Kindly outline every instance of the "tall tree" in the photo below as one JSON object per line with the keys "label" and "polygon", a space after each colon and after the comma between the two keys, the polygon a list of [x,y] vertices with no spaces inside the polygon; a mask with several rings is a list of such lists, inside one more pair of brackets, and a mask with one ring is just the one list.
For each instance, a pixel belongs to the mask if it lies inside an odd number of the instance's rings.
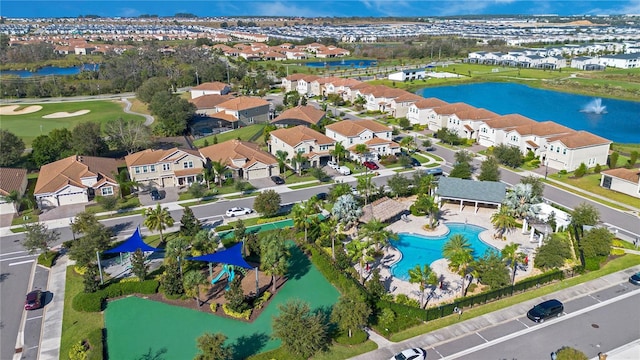
{"label": "tall tree", "polygon": [[158,202],[155,208],[147,208],[145,211],[145,217],[144,224],[149,230],[154,231],[159,231],[161,240],[160,243],[164,245],[163,231],[169,227],[173,226],[174,222],[167,207],[162,208]]}
{"label": "tall tree", "polygon": [[281,174],[285,174],[286,170],[285,166],[288,156],[288,152],[281,150],[277,150],[275,156],[278,162],[279,168]]}
{"label": "tall tree", "polygon": [[370,243],[371,242],[359,239],[355,239],[346,244],[347,255],[352,262],[358,264],[360,268],[359,274],[360,276],[360,281],[364,284],[364,273],[365,264],[373,259],[369,254]]}
{"label": "tall tree", "polygon": [[364,298],[356,291],[352,291],[342,296],[332,310],[331,319],[338,324],[338,327],[344,332],[345,330],[348,334],[348,338],[352,338],[353,330],[359,329],[367,325],[368,319],[372,311]]}
{"label": "tall tree", "polygon": [[187,255],[189,255],[188,250],[189,246],[191,245],[189,240],[183,237],[179,237],[169,241],[166,245],[165,250],[165,259],[171,262],[175,262],[178,264],[180,275],[184,274],[183,273],[183,264]]}
{"label": "tall tree", "polygon": [[274,190],[270,189],[261,192],[254,200],[254,209],[265,217],[271,217],[277,214],[280,209],[281,203],[281,198],[279,193]]}
{"label": "tall tree", "polygon": [[521,178],[520,183],[527,184],[531,185],[531,196],[542,199],[545,185],[543,181],[539,176],[529,175]]}
{"label": "tall tree", "polygon": [[234,356],[232,348],[224,345],[224,344],[227,339],[225,335],[221,333],[211,334],[213,333],[205,333],[197,338],[197,346],[200,351],[201,352],[194,357],[194,360],[225,360],[232,359]]}
{"label": "tall tree", "polygon": [[482,163],[480,167],[480,173],[477,180],[484,181],[493,181],[495,182],[500,181],[500,174],[499,165],[497,161],[493,156],[489,156]]}
{"label": "tall tree", "polygon": [[346,157],[347,151],[343,144],[340,142],[336,142],[336,143],[333,150],[330,150],[330,155],[334,157],[338,166],[340,166],[340,159]]}
{"label": "tall tree", "polygon": [[206,284],[207,280],[200,270],[191,270],[184,275],[183,280],[183,285],[186,292],[188,296],[194,297],[198,306],[201,306],[200,293],[200,286]]}
{"label": "tall tree", "polygon": [[279,311],[279,315],[274,317],[272,323],[273,333],[273,337],[281,340],[287,351],[301,358],[308,358],[314,354],[326,348],[328,344],[328,328],[324,316],[319,313],[313,314],[310,309],[309,305],[298,300],[291,300],[286,303],[278,306]]}
{"label": "tall tree", "polygon": [[48,251],[50,245],[59,239],[60,235],[57,231],[48,229],[47,225],[38,221],[37,223],[27,224],[24,225],[25,231],[25,238],[23,245],[31,255],[37,250],[40,250],[44,252]]}
{"label": "tall tree", "polygon": [[584,233],[581,243],[583,253],[586,258],[604,257],[610,254],[614,236],[607,228],[601,227],[596,227]]}
{"label": "tall tree", "polygon": [[123,199],[125,195],[127,195],[131,193],[132,188],[137,186],[140,184],[135,181],[130,179],[127,169],[123,169],[114,175],[114,179],[118,183],[119,195],[120,199]]}
{"label": "tall tree", "polygon": [[151,143],[151,132],[149,127],[145,126],[143,121],[136,119],[127,119],[119,118],[114,120],[108,121],[104,124],[104,133],[109,143],[116,149],[125,151],[129,154],[148,147]]}
{"label": "tall tree", "polygon": [[171,94],[167,92],[159,92],[154,94],[149,107],[152,113],[157,117],[158,123],[153,130],[161,134],[167,136],[174,136],[181,135],[186,129],[189,121],[195,112],[195,105],[191,104],[187,100]]}
{"label": "tall tree", "polygon": [[388,182],[388,186],[390,187],[392,192],[398,197],[402,197],[407,196],[411,194],[411,186],[410,188],[411,183],[410,179],[400,174],[394,174]]}
{"label": "tall tree", "polygon": [[413,206],[415,210],[428,216],[429,216],[429,224],[432,228],[437,221],[437,217],[440,211],[440,205],[436,202],[434,197],[429,195],[425,193],[421,193],[418,197],[416,201]]}
{"label": "tall tree", "polygon": [[224,177],[224,173],[225,173],[227,169],[227,165],[220,161],[212,161],[211,160],[210,165],[214,172],[218,181],[219,186],[222,187],[222,182]]}
{"label": "tall tree", "polygon": [[151,102],[153,98],[156,93],[161,92],[171,93],[171,85],[168,78],[158,77],[152,77],[143,82],[138,88],[136,92],[136,97],[141,101],[147,104]]}
{"label": "tall tree", "polygon": [[584,226],[589,225],[591,226],[596,225],[599,220],[599,213],[595,207],[586,203],[582,203],[575,207],[571,215],[571,225],[573,230],[572,233],[576,240],[579,252],[579,258],[583,267],[585,264],[585,257],[581,240],[584,234]]}
{"label": "tall tree", "polygon": [[498,289],[506,286],[511,283],[509,272],[509,270],[505,267],[503,259],[497,251],[487,251],[482,257],[474,261],[472,265],[479,281],[486,285],[490,286],[491,289]]}
{"label": "tall tree", "polygon": [[275,292],[276,288],[276,276],[284,276],[288,270],[290,254],[288,247],[285,243],[284,236],[282,231],[277,231],[269,234],[261,240],[260,251],[261,258],[260,265],[261,270],[272,277],[272,291]]}
{"label": "tall tree", "polygon": [[308,200],[298,203],[293,206],[291,213],[293,218],[294,226],[298,229],[304,229],[304,235],[305,243],[309,242],[308,241],[308,230],[311,226],[313,224],[313,220],[317,219],[317,216],[313,217],[318,213],[317,197],[313,197]]}
{"label": "tall tree", "polygon": [[398,235],[392,231],[388,229],[385,224],[378,220],[374,218],[363,225],[362,229],[361,236],[369,239],[370,244],[374,245],[376,249],[388,245],[391,239],[398,240]]}
{"label": "tall tree", "polygon": [[460,162],[455,164],[449,176],[451,177],[465,179],[471,179],[472,175],[472,169],[470,164],[466,162]]}
{"label": "tall tree", "polygon": [[454,234],[445,244],[442,251],[445,258],[449,260],[449,268],[462,277],[462,287],[461,292],[464,297],[465,291],[465,279],[468,273],[469,267],[473,259],[473,250],[467,239],[461,234]]}
{"label": "tall tree", "polygon": [[409,282],[419,284],[420,292],[420,304],[423,309],[426,305],[426,302],[423,302],[424,292],[428,284],[429,285],[436,286],[438,283],[438,278],[436,273],[432,270],[428,264],[425,264],[424,267],[420,267],[420,265],[416,265],[413,269],[409,269]]}
{"label": "tall tree", "polygon": [[141,281],[145,280],[148,272],[149,268],[148,264],[146,262],[146,258],[143,252],[138,248],[131,256],[131,270],[134,275]]}
{"label": "tall tree", "polygon": [[300,176],[301,175],[301,171],[303,167],[308,161],[307,157],[303,155],[305,154],[297,151],[294,156],[293,156],[291,160],[291,164],[294,168],[298,176]]}
{"label": "tall tree", "polygon": [[99,156],[105,154],[108,149],[108,147],[102,136],[100,123],[88,121],[90,122],[82,122],[77,124],[72,131],[72,141],[73,148],[78,155]]}
{"label": "tall tree", "polygon": [[496,231],[496,237],[502,238],[505,233],[509,233],[515,228],[517,224],[516,219],[512,215],[511,211],[505,206],[501,206],[500,209],[492,214],[490,219]]}
{"label": "tall tree", "polygon": [[181,222],[180,231],[183,236],[194,237],[201,229],[201,225],[199,220],[195,216],[193,212],[187,205],[184,209],[183,214],[181,218]]}
{"label": "tall tree", "polygon": [[523,262],[526,256],[526,255],[518,251],[520,245],[516,243],[510,243],[504,247],[501,251],[501,255],[504,261],[510,266],[512,270],[511,283],[515,285],[515,279],[517,267],[518,262]]}
{"label": "tall tree", "polygon": [[0,129],[0,167],[7,167],[15,165],[20,159],[25,149],[25,145],[22,139],[18,138],[16,135],[9,131],[4,129]]}
{"label": "tall tree", "polygon": [[358,220],[362,214],[362,209],[355,200],[351,194],[341,196],[336,200],[332,209],[332,213],[341,224],[345,225],[346,230],[351,226],[357,223]]}
{"label": "tall tree", "polygon": [[331,241],[331,249],[332,259],[334,260],[336,259],[335,248],[335,243],[336,237],[338,233],[338,223],[334,216],[321,222],[320,223],[320,228],[321,240],[327,238]]}

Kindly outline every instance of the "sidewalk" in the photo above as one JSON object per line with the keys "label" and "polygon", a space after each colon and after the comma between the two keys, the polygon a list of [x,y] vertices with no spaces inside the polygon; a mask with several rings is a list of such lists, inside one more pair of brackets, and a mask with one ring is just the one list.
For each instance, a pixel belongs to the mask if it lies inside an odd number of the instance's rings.
{"label": "sidewalk", "polygon": [[42,328],[38,358],[41,360],[56,360],[67,356],[60,357],[60,349],[64,304],[66,275],[66,271],[69,264],[68,256],[64,254],[57,259],[55,264],[50,270],[48,286],[47,290],[53,294],[53,298],[51,302],[45,306],[43,317]]}
{"label": "sidewalk", "polygon": [[[403,341],[395,343],[386,340],[378,342],[380,335],[375,334],[369,338],[378,344],[378,350],[357,356],[351,359],[364,360],[389,358],[389,354],[398,352],[406,348],[414,348],[419,347],[426,348],[433,347],[460,337],[475,333],[491,326],[495,326],[521,316],[529,309],[539,301],[539,299],[530,300],[487,314],[480,316]],[[604,288],[628,282],[628,277],[634,273],[640,271],[640,266],[631,268],[607,275],[591,281],[544,296],[543,299],[555,298],[564,302],[599,291]],[[613,350],[607,360],[622,360],[639,359],[640,347],[640,338],[638,342]],[[638,291],[637,288],[630,291]],[[369,334],[374,331],[368,330]]]}

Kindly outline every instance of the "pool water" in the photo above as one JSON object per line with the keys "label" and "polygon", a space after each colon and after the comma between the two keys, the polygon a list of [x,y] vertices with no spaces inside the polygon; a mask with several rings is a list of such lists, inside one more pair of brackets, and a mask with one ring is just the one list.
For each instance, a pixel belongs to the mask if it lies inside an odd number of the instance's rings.
{"label": "pool water", "polygon": [[442,250],[445,244],[451,236],[458,234],[462,234],[469,242],[473,250],[473,254],[474,258],[479,258],[488,250],[497,250],[479,239],[479,234],[487,229],[475,225],[460,223],[447,223],[446,225],[449,229],[449,233],[445,235],[436,237],[407,233],[400,233],[398,240],[391,240],[391,245],[397,248],[402,254],[402,259],[391,267],[391,271],[394,276],[403,280],[408,280],[409,276],[408,271],[418,265],[422,267],[426,264],[430,264],[439,259],[445,258],[442,254]]}

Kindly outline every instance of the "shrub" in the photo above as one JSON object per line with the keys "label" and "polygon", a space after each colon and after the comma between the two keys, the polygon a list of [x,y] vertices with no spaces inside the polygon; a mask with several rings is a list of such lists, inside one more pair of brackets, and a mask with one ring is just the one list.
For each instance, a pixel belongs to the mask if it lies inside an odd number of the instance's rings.
{"label": "shrub", "polygon": [[625,251],[622,249],[612,249],[610,253],[613,256],[621,256],[625,254]]}
{"label": "shrub", "polygon": [[215,313],[216,312],[218,307],[218,303],[213,302],[213,303],[210,304],[210,308],[213,313]]}
{"label": "shrub", "polygon": [[418,300],[417,300],[410,298],[405,294],[398,294],[396,297],[396,302],[400,304],[419,308],[420,306]]}
{"label": "shrub", "polygon": [[103,293],[99,291],[92,293],[78,293],[73,299],[72,306],[74,310],[82,312],[98,312],[102,310]]}
{"label": "shrub", "polygon": [[157,292],[159,287],[159,282],[155,280],[146,280],[148,281],[130,282],[122,282],[110,284],[109,286],[93,293],[80,293],[74,297],[72,306],[77,311],[88,312],[96,312],[101,311],[103,302],[107,299],[136,293],[143,294],[152,294]]}
{"label": "shrub", "polygon": [[51,268],[55,262],[56,259],[59,254],[57,251],[47,251],[45,252],[40,254],[37,261],[38,263],[39,264],[46,267]]}
{"label": "shrub", "polygon": [[85,341],[79,341],[73,345],[69,351],[68,356],[70,360],[86,360],[88,357],[87,350],[88,350],[84,342]]}
{"label": "shrub", "polygon": [[574,176],[579,178],[585,176],[588,170],[588,169],[586,165],[587,164],[581,163],[574,173]]}
{"label": "shrub", "polygon": [[284,216],[280,216],[267,218],[259,218],[256,222],[256,224],[261,224],[275,222],[285,220],[289,218],[285,215]]}
{"label": "shrub", "polygon": [[74,271],[79,275],[84,275],[87,270],[87,267],[74,266]]}
{"label": "shrub", "polygon": [[118,200],[119,199],[114,196],[100,196],[96,197],[96,202],[98,202],[105,210],[110,211],[114,210],[116,208]]}
{"label": "shrub", "polygon": [[565,169],[561,170],[557,173],[561,175],[565,175],[567,174],[567,170],[563,170]]}
{"label": "shrub", "polygon": [[594,168],[594,173],[595,173],[599,174],[602,170],[602,168],[600,164],[596,164]]}
{"label": "shrub", "polygon": [[216,226],[215,231],[218,232],[224,231],[231,230],[234,228],[232,225],[221,225],[217,227]]}
{"label": "shrub", "polygon": [[255,308],[261,309],[264,304],[269,300],[272,294],[268,291],[265,291],[259,298],[255,300],[254,305]]}
{"label": "shrub", "polygon": [[585,270],[590,271],[594,271],[600,269],[600,264],[605,260],[601,257],[587,257],[589,258],[585,258]]}
{"label": "shrub", "polygon": [[228,304],[223,304],[222,308],[225,314],[232,317],[242,319],[249,320],[249,319],[251,315],[252,309],[248,309],[242,312],[236,312],[231,309],[226,305]]}

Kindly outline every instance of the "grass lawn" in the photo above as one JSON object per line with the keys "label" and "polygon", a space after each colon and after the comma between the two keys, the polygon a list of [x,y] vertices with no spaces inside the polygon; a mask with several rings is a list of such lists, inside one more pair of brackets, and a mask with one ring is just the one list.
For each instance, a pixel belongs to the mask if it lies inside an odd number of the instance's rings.
{"label": "grass lawn", "polygon": [[39,215],[35,214],[33,210],[25,210],[18,216],[14,217],[11,224],[12,226],[16,225],[20,225],[28,223],[34,223],[39,221]]}
{"label": "grass lawn", "polygon": [[414,153],[414,154],[410,155],[419,161],[419,162],[424,163],[429,161],[429,159],[422,155],[418,153]]}
{"label": "grass lawn", "polygon": [[194,141],[194,145],[198,147],[203,147],[206,139],[209,145],[214,144],[214,137],[218,136],[217,137],[218,143],[234,139],[239,138],[244,141],[254,141],[262,135],[263,131],[267,124],[256,124],[219,134],[201,138]]}
{"label": "grass lawn", "polygon": [[629,254],[606,263],[601,269],[578,276],[549,284],[536,289],[532,289],[520,294],[505,298],[483,305],[470,308],[465,310],[461,320],[455,315],[431,321],[406,330],[391,336],[390,340],[396,342],[401,341],[463,321],[473,318],[533,299],[589,281],[596,279],[605,275],[626,269],[640,264],[640,256]]}
{"label": "grass lawn", "polygon": [[287,171],[287,176],[288,177],[284,178],[286,184],[294,184],[303,182],[314,181],[319,181],[314,177],[310,175],[304,175],[300,176],[296,174],[294,174],[288,170]]}
{"label": "grass lawn", "polygon": [[91,350],[89,353],[88,360],[97,359],[102,359],[103,344],[102,343],[102,329],[104,326],[104,321],[103,314],[98,312],[79,312],[74,310],[72,306],[73,298],[84,289],[82,276],[75,273],[72,267],[68,267],[66,273],[66,279],[61,343],[60,352],[61,358],[66,359],[71,348],[71,346],[83,340],[88,339],[91,345]]}
{"label": "grass lawn", "polygon": [[316,180],[316,181],[312,183],[308,183],[299,185],[295,185],[287,186],[289,189],[296,190],[306,188],[313,187],[317,186],[321,184],[320,182]]}
{"label": "grass lawn", "polygon": [[[24,140],[26,146],[29,148],[34,138],[42,134],[47,134],[52,130],[56,128],[66,128],[70,130],[79,123],[88,121],[92,121],[100,123],[105,121],[119,118],[144,120],[145,119],[137,115],[127,114],[123,112],[123,104],[115,101],[84,101],[78,102],[46,103],[40,104],[43,108],[39,111],[33,113],[21,115],[3,115],[0,124],[0,128],[8,130],[12,132]],[[54,119],[48,119],[42,118],[42,116],[58,112],[75,112],[81,110],[91,110],[87,114],[78,116]]]}
{"label": "grass lawn", "polygon": [[601,174],[589,174],[579,178],[572,178],[570,173],[566,175],[554,174],[549,176],[551,178],[573,186],[578,187],[587,191],[607,198],[633,207],[640,208],[640,199],[621,193],[601,187],[600,184]]}
{"label": "grass lawn", "polygon": [[[138,196],[129,195],[124,197],[124,199],[119,199],[116,206],[115,210],[121,211],[122,210],[124,211],[128,209],[132,209],[141,206]],[[93,213],[94,214],[108,211],[102,205],[98,204],[93,204],[95,205],[86,206],[85,211],[89,213]]]}
{"label": "grass lawn", "polygon": [[420,153],[424,156],[429,157],[433,159],[438,162],[442,162],[443,160],[443,159],[436,155],[431,154],[427,152],[428,153]]}
{"label": "grass lawn", "polygon": [[620,206],[616,204],[591,196],[583,192],[576,191],[573,189],[558,183],[547,180],[541,180],[549,185],[559,188],[571,193],[577,194],[591,200],[611,207],[616,209],[625,211],[630,210],[626,207]]}
{"label": "grass lawn", "polygon": [[129,100],[132,104],[130,111],[138,113],[146,114],[150,115],[151,113],[148,108],[148,105],[136,98],[130,98]]}
{"label": "grass lawn", "polygon": [[640,144],[627,144],[613,143],[611,148],[615,151],[622,153],[628,154],[633,151],[640,151]]}

